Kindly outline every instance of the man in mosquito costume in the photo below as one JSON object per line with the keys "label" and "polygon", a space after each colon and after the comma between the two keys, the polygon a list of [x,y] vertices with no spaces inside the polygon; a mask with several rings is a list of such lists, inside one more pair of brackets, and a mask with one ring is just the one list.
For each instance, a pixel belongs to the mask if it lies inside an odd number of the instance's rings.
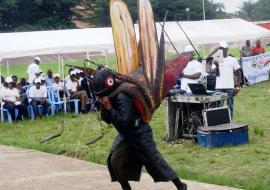
{"label": "man in mosquito costume", "polygon": [[187,63],[192,58],[192,54],[186,53],[179,56],[172,60],[165,62],[164,43],[164,33],[162,28],[160,40],[160,45],[158,42],[156,28],[151,5],[148,0],[138,0],[138,15],[140,38],[139,46],[137,43],[134,28],[127,6],[120,0],[110,0],[110,13],[118,65],[118,73],[105,68],[100,69],[94,77],[93,81],[94,93],[102,101],[102,109],[101,114],[102,118],[105,122],[113,124],[119,134],[116,138],[110,154],[108,158],[108,168],[113,181],[118,181],[124,190],[131,189],[128,181],[139,181],[143,165],[156,183],[157,182],[173,181],[178,190],[187,190],[186,184],[182,183],[170,166],[166,162],[157,149],[149,123],[152,118],[153,114],[169,91],[174,85]]}

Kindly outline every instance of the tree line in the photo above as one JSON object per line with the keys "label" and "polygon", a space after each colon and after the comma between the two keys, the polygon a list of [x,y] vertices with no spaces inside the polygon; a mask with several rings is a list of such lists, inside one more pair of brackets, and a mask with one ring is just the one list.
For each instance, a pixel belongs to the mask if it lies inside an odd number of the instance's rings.
{"label": "tree line", "polygon": [[[0,32],[27,31],[48,30],[77,28],[73,20],[77,20],[91,24],[91,26],[95,26],[99,27],[104,26],[110,26],[109,7],[108,0],[0,0]],[[162,21],[166,12],[168,10],[167,21],[184,20],[203,20],[203,9],[202,0],[176,0],[172,1],[164,0],[150,0],[152,4],[155,15],[157,21]],[[219,3],[214,3],[213,0],[205,0],[205,12],[206,19],[213,19],[239,17],[251,20],[263,20],[270,19],[270,15],[268,11],[269,4],[268,3],[269,0],[259,0],[255,3],[251,0],[249,0],[243,4],[240,11],[234,14],[228,14],[224,12],[224,5]],[[133,21],[137,22],[137,7],[136,0],[125,0],[131,13]]]}
{"label": "tree line", "polygon": [[259,0],[255,2],[252,0],[248,0],[242,4],[241,9],[240,11],[236,13],[236,16],[243,18],[250,21],[255,21],[270,20],[270,14],[269,10],[270,6],[270,1],[268,0]]}

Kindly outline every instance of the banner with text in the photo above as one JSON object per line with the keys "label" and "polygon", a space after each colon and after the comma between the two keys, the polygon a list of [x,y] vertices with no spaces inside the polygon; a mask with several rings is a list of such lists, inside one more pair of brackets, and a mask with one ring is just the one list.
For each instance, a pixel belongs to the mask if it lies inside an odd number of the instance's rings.
{"label": "banner with text", "polygon": [[250,84],[255,84],[260,82],[265,81],[269,79],[270,65],[270,53],[267,53],[259,55],[250,57],[243,57],[242,60],[242,68],[245,76],[249,83]]}

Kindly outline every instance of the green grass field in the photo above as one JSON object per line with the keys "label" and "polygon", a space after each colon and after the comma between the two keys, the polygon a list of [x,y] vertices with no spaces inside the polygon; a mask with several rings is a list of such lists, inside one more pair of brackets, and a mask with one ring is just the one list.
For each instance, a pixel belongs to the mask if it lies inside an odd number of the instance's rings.
{"label": "green grass field", "polygon": [[[151,123],[154,133],[155,139],[160,150],[168,161],[182,178],[211,183],[253,190],[264,190],[269,189],[270,182],[270,102],[270,81],[253,86],[247,87],[242,89],[240,94],[236,98],[236,103],[235,120],[239,122],[250,123],[249,134],[250,142],[248,145],[244,145],[233,147],[227,147],[215,149],[209,149],[203,148],[189,141],[174,145],[166,144],[163,140],[166,135],[165,124],[165,103],[158,109]],[[112,127],[106,127],[106,133],[105,138],[94,145],[88,146],[83,145],[86,141],[97,136],[100,130],[95,114],[81,115],[67,114],[65,124],[65,130],[63,136],[45,144],[40,144],[39,140],[43,137],[56,132],[60,125],[61,120],[61,116],[49,117],[41,120],[18,122],[11,125],[6,123],[1,123],[0,132],[0,144],[8,145],[38,150],[57,154],[61,154],[101,164],[105,164],[107,156],[116,133]]]}
{"label": "green grass field", "polygon": [[[157,110],[151,124],[154,133],[154,137],[160,150],[166,159],[182,178],[204,182],[229,186],[252,190],[269,190],[270,182],[270,81],[256,85],[242,88],[240,93],[235,99],[235,121],[250,124],[249,135],[250,140],[249,144],[233,147],[226,147],[214,149],[206,149],[194,144],[190,141],[185,141],[180,144],[166,144],[163,139],[166,135],[165,122],[165,103]],[[62,116],[49,117],[34,121],[28,120],[22,122],[18,122],[11,125],[7,123],[1,124],[0,131],[0,144],[8,145],[38,150],[51,153],[65,155],[101,164],[106,164],[106,159],[116,133],[112,127],[106,127],[106,134],[104,138],[94,145],[88,146],[83,145],[86,141],[99,135],[100,131],[100,127],[95,114],[83,115],[67,114],[65,121],[65,130],[63,136],[50,142],[40,145],[39,140],[43,137],[53,134],[59,129]],[[27,65],[16,65],[11,68],[12,73],[22,77]],[[42,69],[50,68],[57,69],[55,63],[41,64]],[[111,58],[111,64],[115,69],[114,58]],[[70,62],[68,63],[82,65],[82,62]],[[99,64],[104,60],[98,60]]]}

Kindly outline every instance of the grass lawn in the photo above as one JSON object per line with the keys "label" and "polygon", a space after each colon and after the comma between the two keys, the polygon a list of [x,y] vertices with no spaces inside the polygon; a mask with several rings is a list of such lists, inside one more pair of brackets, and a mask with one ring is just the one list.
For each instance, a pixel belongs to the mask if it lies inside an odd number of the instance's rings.
{"label": "grass lawn", "polygon": [[[163,139],[166,135],[165,124],[165,103],[158,109],[151,124],[158,147],[168,161],[182,178],[211,183],[253,190],[264,190],[269,189],[270,183],[270,91],[270,81],[242,89],[236,100],[235,120],[241,122],[250,124],[249,134],[251,142],[247,145],[214,149],[206,149],[187,141],[181,144],[175,145],[171,145],[164,143]],[[19,122],[11,125],[6,123],[1,123],[0,132],[0,144],[8,145],[39,150],[56,154],[61,154],[101,164],[105,164],[109,150],[116,133],[114,129],[110,127],[106,128],[106,133],[105,138],[94,145],[86,146],[83,144],[89,139],[97,136],[100,130],[95,114],[83,115],[76,115],[70,114],[66,116],[65,129],[63,136],[45,144],[40,144],[39,141],[42,137],[55,133],[60,125],[61,116],[51,117],[45,118],[41,120]]]}
{"label": "grass lawn", "polygon": [[[166,134],[165,125],[165,103],[157,110],[151,124],[158,147],[166,159],[177,172],[181,178],[216,184],[225,185],[240,188],[254,190],[267,190],[270,186],[270,90],[270,80],[263,83],[241,89],[240,93],[235,99],[235,121],[242,122],[250,124],[249,132],[250,142],[248,145],[244,145],[233,147],[227,147],[215,149],[209,149],[203,148],[189,141],[174,145],[166,144],[163,140]],[[34,121],[27,120],[22,122],[18,122],[11,125],[6,123],[0,123],[0,144],[8,145],[38,150],[51,153],[65,155],[101,164],[106,164],[106,159],[116,133],[112,127],[106,127],[106,133],[105,138],[94,145],[88,146],[83,145],[86,141],[99,135],[100,131],[99,125],[95,114],[81,115],[67,114],[65,122],[65,130],[63,136],[50,142],[40,145],[39,140],[43,137],[55,133],[59,128],[61,121],[61,115],[41,119]],[[28,67],[23,65],[16,65],[11,68],[11,72],[19,76],[24,76],[22,70]],[[40,65],[44,70],[47,68],[57,68],[54,63]],[[83,64],[78,61],[73,64]],[[98,62],[103,62],[103,60],[98,60]]]}

